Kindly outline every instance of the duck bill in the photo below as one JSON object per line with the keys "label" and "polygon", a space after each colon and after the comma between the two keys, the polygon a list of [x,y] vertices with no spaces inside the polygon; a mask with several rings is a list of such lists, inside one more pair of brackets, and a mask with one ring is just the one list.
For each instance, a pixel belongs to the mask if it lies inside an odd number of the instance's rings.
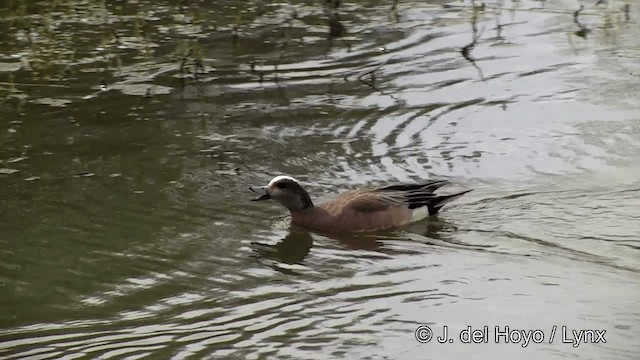
{"label": "duck bill", "polygon": [[252,201],[260,201],[267,200],[271,199],[270,195],[267,193],[265,188],[261,187],[256,187],[250,186],[249,189],[255,193],[259,194],[259,196],[251,200]]}

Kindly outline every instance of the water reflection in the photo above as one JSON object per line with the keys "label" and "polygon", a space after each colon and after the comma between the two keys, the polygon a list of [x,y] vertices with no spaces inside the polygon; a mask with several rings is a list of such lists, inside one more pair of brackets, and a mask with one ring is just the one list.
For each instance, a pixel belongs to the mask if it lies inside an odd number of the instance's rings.
{"label": "water reflection", "polygon": [[313,239],[310,232],[301,229],[292,230],[274,245],[257,242],[252,242],[252,247],[259,257],[271,259],[287,264],[298,264],[302,262],[313,246]]}
{"label": "water reflection", "polygon": [[268,259],[287,264],[302,264],[312,249],[315,237],[327,241],[335,242],[345,249],[371,251],[391,255],[405,254],[407,250],[400,250],[388,245],[399,242],[420,243],[424,245],[483,251],[494,246],[492,245],[471,244],[457,240],[456,234],[459,227],[451,222],[434,216],[425,220],[417,222],[403,228],[390,230],[365,233],[337,233],[313,231],[291,224],[285,236],[274,244],[269,244],[268,242],[252,241],[251,246],[254,256],[260,259]]}
{"label": "water reflection", "polygon": [[[484,4],[439,1],[341,1],[335,12],[322,2],[142,2],[3,2],[0,14],[0,126],[0,233],[0,358],[148,357],[153,358],[420,358],[427,349],[433,358],[466,358],[479,348],[460,343],[436,347],[417,344],[412,331],[420,324],[451,327],[507,325],[524,329],[548,329],[551,324],[607,329],[608,343],[576,348],[546,343],[528,347],[486,343],[482,351],[503,359],[595,357],[605,359],[636,359],[640,351],[632,330],[640,326],[637,286],[640,266],[639,100],[638,6],[586,3],[574,20],[575,2],[504,1]],[[303,232],[270,220],[271,209],[246,203],[244,184],[274,173],[298,174],[320,198],[379,181],[408,181],[443,176],[477,189],[468,199],[435,218],[401,230],[370,235],[345,236]],[[331,12],[337,13],[334,34],[328,24]],[[588,28],[585,39],[576,32]]]}
{"label": "water reflection", "polygon": [[[471,42],[462,47],[460,51],[462,55],[478,72],[479,78],[484,81],[484,76],[480,67],[477,65],[476,60],[471,54],[471,50],[472,51],[476,45],[478,40],[483,34],[478,32],[477,24],[479,12],[484,11],[485,3],[481,3],[481,8],[476,8],[472,11],[471,24],[471,31],[472,38]],[[500,28],[500,25],[497,26]],[[500,37],[500,35],[497,36]]]}

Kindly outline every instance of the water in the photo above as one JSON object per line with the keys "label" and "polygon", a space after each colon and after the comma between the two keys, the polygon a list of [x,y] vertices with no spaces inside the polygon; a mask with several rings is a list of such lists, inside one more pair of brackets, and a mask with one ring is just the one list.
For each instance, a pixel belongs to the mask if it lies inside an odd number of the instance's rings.
{"label": "water", "polygon": [[[348,33],[328,41],[327,11],[314,2],[252,3],[222,1],[211,4],[133,2],[129,3],[73,2],[56,6],[45,2],[4,4],[0,50],[0,183],[0,357],[10,359],[133,358],[283,358],[306,359],[361,358],[567,358],[628,359],[638,357],[640,242],[640,126],[639,7],[631,2],[627,20],[621,2],[586,6],[575,22],[576,1],[487,2],[484,11],[474,11],[469,2],[400,2],[394,12],[389,1],[343,2],[337,12]],[[253,203],[246,185],[263,183],[278,174],[290,174],[302,180],[317,201],[359,186],[447,177],[459,188],[475,189],[437,217],[402,230],[369,235],[323,235],[290,230],[283,210],[273,203]],[[544,342],[495,343],[496,328],[542,332]],[[453,343],[418,343],[413,331],[427,325],[440,337],[446,325]],[[605,343],[583,343],[574,348],[572,330],[604,330]],[[464,344],[458,336],[468,327],[488,330],[487,344]]]}

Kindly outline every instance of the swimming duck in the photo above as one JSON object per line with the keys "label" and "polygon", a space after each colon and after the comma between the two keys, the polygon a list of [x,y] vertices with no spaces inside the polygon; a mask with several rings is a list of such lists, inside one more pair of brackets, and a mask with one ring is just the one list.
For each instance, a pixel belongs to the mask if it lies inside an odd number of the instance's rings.
{"label": "swimming duck", "polygon": [[290,211],[292,224],[319,231],[336,232],[354,232],[373,231],[401,227],[435,214],[446,204],[471,191],[467,190],[449,195],[436,195],[434,191],[450,182],[446,180],[433,180],[415,184],[404,184],[392,185],[379,188],[360,189],[346,192],[329,201],[323,203],[316,206],[308,193],[294,177],[280,175],[272,179],[266,187],[248,187],[252,191],[260,195],[251,201],[260,201],[272,199],[284,206]]}

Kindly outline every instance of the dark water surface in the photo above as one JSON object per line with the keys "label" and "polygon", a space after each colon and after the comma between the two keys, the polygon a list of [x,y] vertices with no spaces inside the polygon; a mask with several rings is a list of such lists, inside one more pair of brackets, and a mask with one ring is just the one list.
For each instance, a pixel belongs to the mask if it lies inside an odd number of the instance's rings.
{"label": "dark water surface", "polygon": [[[392,1],[344,1],[337,11],[347,33],[328,41],[328,12],[319,1],[275,2],[214,1],[114,2],[9,2],[1,7],[0,61],[0,359],[56,359],[91,358],[382,359],[556,359],[560,358],[631,359],[640,357],[640,117],[640,6],[612,0],[596,7],[590,0],[574,22],[579,3],[567,0],[486,2],[486,8],[473,10],[470,2],[402,1],[392,10]],[[476,189],[437,217],[398,231],[362,236],[326,236],[290,230],[282,211],[275,203],[251,203],[247,184],[260,184],[279,174],[290,174],[305,182],[314,197],[322,199],[358,186],[447,177],[459,187]],[[494,343],[495,327],[543,332],[543,343]],[[572,340],[572,330],[605,330],[606,343],[563,344],[562,326]],[[454,342],[419,344],[413,332],[421,325],[429,325],[439,336],[446,325]],[[487,344],[463,344],[457,335],[468,326],[489,329]],[[549,342],[553,326],[558,326],[554,341]]]}

